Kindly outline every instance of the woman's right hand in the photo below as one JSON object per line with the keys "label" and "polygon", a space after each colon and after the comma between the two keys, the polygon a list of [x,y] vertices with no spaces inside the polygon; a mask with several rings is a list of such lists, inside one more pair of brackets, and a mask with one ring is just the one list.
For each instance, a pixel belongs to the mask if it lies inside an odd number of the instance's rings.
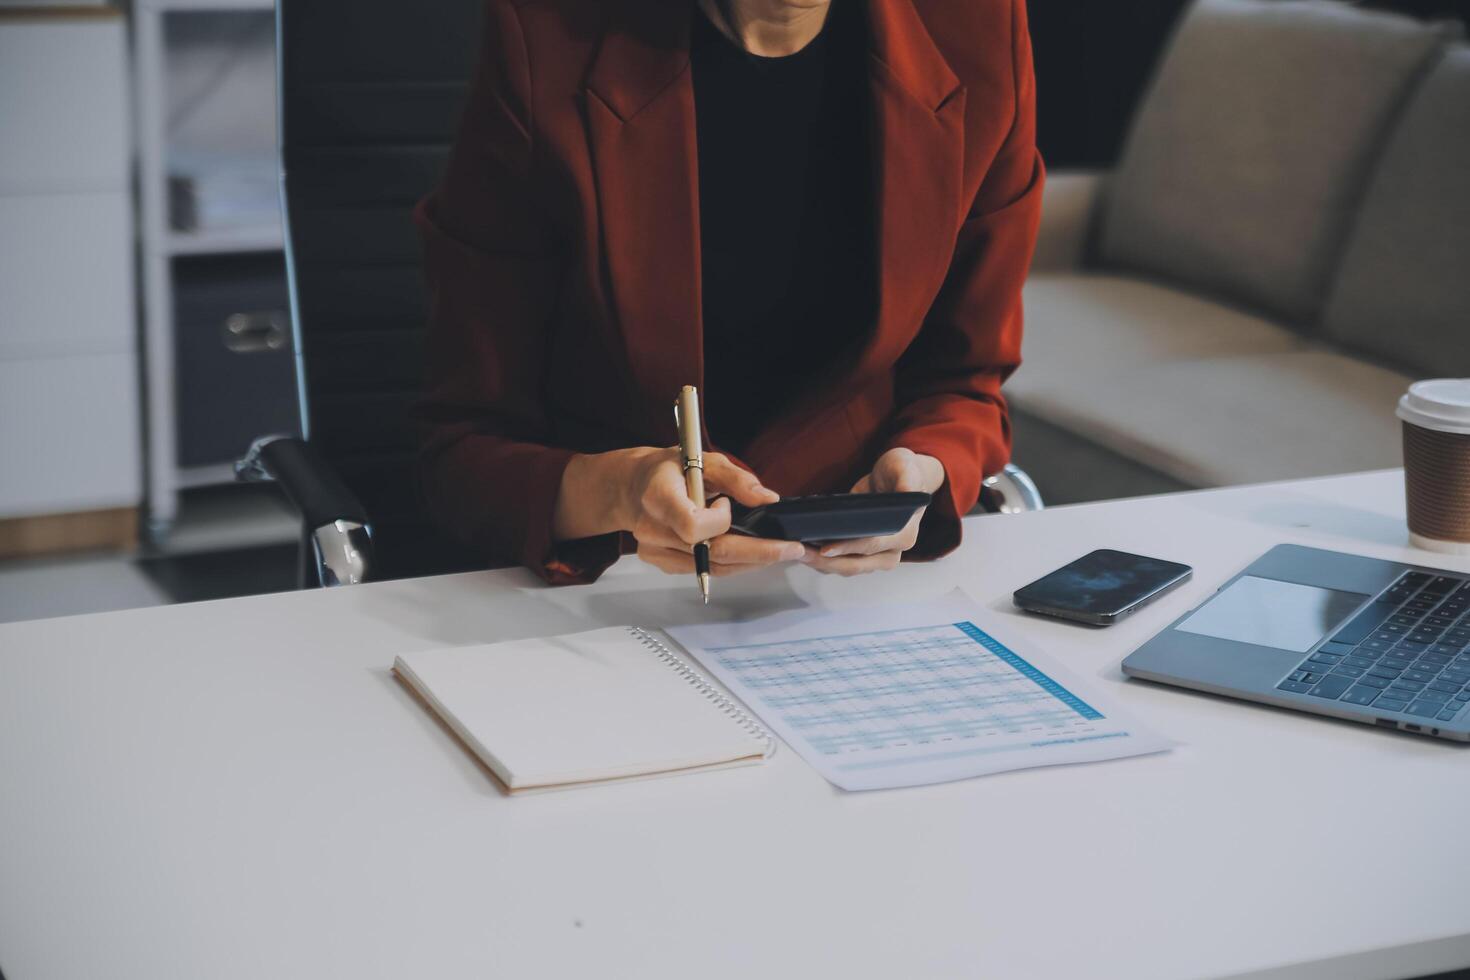
{"label": "woman's right hand", "polygon": [[679,449],[648,450],[633,461],[624,504],[625,521],[638,543],[638,557],[668,574],[690,574],[694,572],[693,546],[700,541],[709,541],[711,572],[715,577],[741,573],[780,562],[798,560],[805,554],[801,543],[766,540],[728,533],[731,520],[730,497],[750,507],[779,501],[779,495],[761,485],[755,476],[730,462],[722,453],[704,454],[704,481],[707,494],[726,494],[704,510],[695,506],[687,492]]}
{"label": "woman's right hand", "polygon": [[[693,546],[700,541],[709,541],[712,575],[725,576],[802,558],[806,551],[800,543],[754,538],[729,533],[731,517],[729,499],[723,497],[704,509],[696,507],[687,493],[679,449],[645,447],[574,458],[566,469],[557,506],[557,538],[564,540],[617,530],[631,531],[638,543],[638,557],[669,574],[693,574]],[[779,501],[779,495],[761,485],[754,475],[733,464],[723,453],[704,454],[704,481],[707,494],[723,494],[751,507]]]}

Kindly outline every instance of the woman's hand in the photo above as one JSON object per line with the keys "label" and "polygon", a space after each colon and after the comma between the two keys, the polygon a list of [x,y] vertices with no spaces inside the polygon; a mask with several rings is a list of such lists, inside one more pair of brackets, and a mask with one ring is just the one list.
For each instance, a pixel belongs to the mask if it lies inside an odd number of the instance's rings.
{"label": "woman's hand", "polygon": [[[920,508],[901,531],[894,535],[828,543],[819,549],[809,549],[803,561],[820,571],[848,576],[895,568],[903,553],[914,546],[925,508]],[[934,457],[915,453],[905,448],[895,448],[882,455],[869,475],[858,481],[851,490],[855,493],[910,492],[937,492],[943,485],[946,477],[942,463]]]}
{"label": "woman's hand", "polygon": [[[722,498],[703,509],[696,507],[687,494],[679,450],[646,447],[572,458],[564,474],[554,522],[554,532],[559,541],[587,537],[615,530],[629,530],[638,541],[638,557],[669,574],[693,574],[693,545],[704,540],[710,542],[711,574],[722,576],[749,571],[775,563],[802,559],[806,551],[799,543],[759,539],[729,534],[731,516],[729,500]],[[750,507],[779,501],[779,495],[761,485],[756,477],[717,453],[704,454],[704,483],[708,494],[722,493]]]}

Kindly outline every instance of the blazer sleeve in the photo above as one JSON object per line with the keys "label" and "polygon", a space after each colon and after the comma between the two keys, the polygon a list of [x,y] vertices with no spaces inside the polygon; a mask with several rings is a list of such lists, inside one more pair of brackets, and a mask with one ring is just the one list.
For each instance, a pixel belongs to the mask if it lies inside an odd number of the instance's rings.
{"label": "blazer sleeve", "polygon": [[941,460],[947,479],[925,516],[916,545],[905,557],[920,560],[938,557],[959,546],[962,516],[976,505],[984,477],[1003,468],[1010,456],[1010,422],[1000,385],[1019,366],[1022,329],[1022,292],[1039,224],[1044,169],[1036,147],[1035,82],[1024,0],[1014,0],[1012,21],[1015,109],[1013,125],[986,173],[962,225],[947,277],[917,338],[898,363],[896,375],[896,416],[887,448],[904,447]]}
{"label": "blazer sleeve", "polygon": [[456,141],[440,186],[420,203],[414,216],[423,240],[430,302],[427,353],[427,393],[418,408],[422,431],[419,478],[426,505],[436,521],[492,561],[525,564],[554,584],[589,581],[618,559],[618,534],[557,545],[552,541],[552,520],[562,474],[574,451],[550,445],[543,396],[548,357],[547,326],[567,260],[545,210],[533,134],[530,67],[517,12],[508,0],[487,0],[480,61],[468,95]]}

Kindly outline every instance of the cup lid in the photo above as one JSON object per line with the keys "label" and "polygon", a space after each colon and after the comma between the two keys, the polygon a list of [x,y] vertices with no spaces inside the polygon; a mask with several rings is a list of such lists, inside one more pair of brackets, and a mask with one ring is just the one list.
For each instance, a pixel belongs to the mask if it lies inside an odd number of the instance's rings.
{"label": "cup lid", "polygon": [[1402,420],[1423,428],[1454,434],[1470,434],[1470,378],[1425,380],[1413,384],[1399,402],[1396,414]]}

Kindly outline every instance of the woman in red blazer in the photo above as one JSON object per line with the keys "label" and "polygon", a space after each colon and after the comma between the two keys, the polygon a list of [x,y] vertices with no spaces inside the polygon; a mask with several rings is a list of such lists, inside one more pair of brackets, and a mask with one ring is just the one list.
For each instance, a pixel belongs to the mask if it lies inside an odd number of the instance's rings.
{"label": "woman in red blazer", "polygon": [[[717,575],[793,559],[846,575],[954,549],[985,475],[1005,465],[1011,438],[1001,384],[1020,362],[1021,290],[1036,236],[1043,171],[1035,146],[1034,87],[1024,0],[488,0],[484,50],[443,184],[419,206],[433,304],[422,486],[437,517],[496,559],[524,563],[554,583],[588,582],[629,549],[668,572],[692,571],[691,543],[710,538]],[[814,548],[729,536],[727,502],[699,511],[685,495],[673,443],[672,402],[683,384],[699,384],[704,395],[708,485],[748,504],[821,491],[929,490],[934,502],[901,535]]]}

